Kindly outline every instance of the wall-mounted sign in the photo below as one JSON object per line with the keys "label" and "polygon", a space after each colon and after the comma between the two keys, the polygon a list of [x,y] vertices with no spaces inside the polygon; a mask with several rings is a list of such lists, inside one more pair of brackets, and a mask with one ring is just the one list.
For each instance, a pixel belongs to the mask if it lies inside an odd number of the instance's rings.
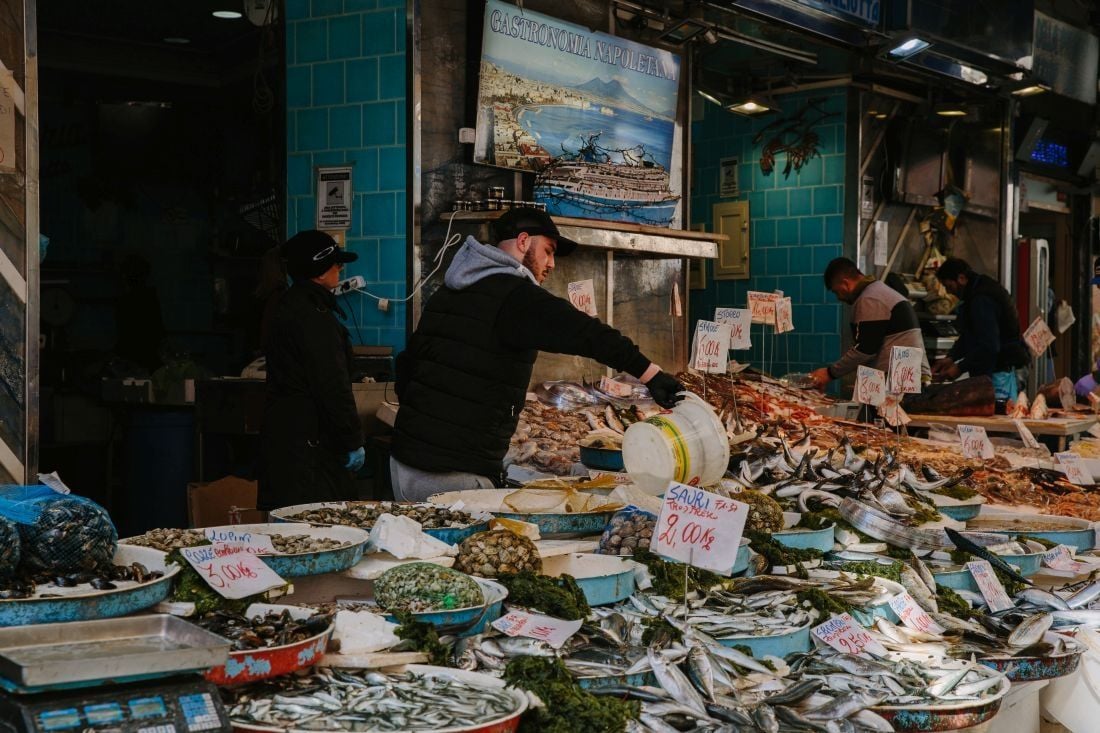
{"label": "wall-mounted sign", "polygon": [[316,228],[323,230],[345,230],[350,228],[352,217],[352,167],[317,167],[317,203]]}
{"label": "wall-mounted sign", "polygon": [[733,198],[739,196],[739,158],[735,157],[731,157],[721,159],[719,165],[719,195],[724,198]]}
{"label": "wall-mounted sign", "polygon": [[680,132],[676,116],[681,67],[678,55],[629,41],[496,0],[488,0],[485,9],[474,162],[536,172],[535,200],[546,204],[550,214],[664,226],[677,225],[680,217]]}
{"label": "wall-mounted sign", "polygon": [[854,22],[869,26],[878,26],[880,18],[880,0],[794,0],[799,4],[819,10],[833,16],[847,21]]}

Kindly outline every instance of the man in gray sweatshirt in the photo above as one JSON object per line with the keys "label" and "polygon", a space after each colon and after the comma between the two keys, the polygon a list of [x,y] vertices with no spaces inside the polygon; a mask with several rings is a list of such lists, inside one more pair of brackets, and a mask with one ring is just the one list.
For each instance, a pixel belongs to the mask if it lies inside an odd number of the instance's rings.
{"label": "man in gray sweatshirt", "polygon": [[892,346],[916,347],[922,349],[921,379],[926,385],[930,380],[930,368],[924,351],[920,327],[914,308],[904,296],[883,282],[864,275],[852,261],[846,258],[836,258],[829,263],[824,274],[825,285],[840,300],[853,306],[852,327],[854,343],[841,358],[829,366],[818,369],[810,375],[817,387],[822,388],[832,380],[841,378],[855,371],[862,364],[888,373]]}

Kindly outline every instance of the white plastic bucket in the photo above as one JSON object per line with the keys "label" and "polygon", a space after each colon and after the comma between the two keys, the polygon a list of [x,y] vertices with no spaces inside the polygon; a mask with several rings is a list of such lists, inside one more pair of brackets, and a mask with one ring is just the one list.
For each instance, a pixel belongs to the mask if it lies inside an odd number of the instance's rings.
{"label": "white plastic bucket", "polygon": [[671,481],[700,486],[712,485],[720,480],[728,468],[730,450],[725,428],[710,405],[693,393],[683,392],[684,397],[673,409],[629,426],[624,434],[622,451],[625,469],[637,486],[648,493],[661,494]]}

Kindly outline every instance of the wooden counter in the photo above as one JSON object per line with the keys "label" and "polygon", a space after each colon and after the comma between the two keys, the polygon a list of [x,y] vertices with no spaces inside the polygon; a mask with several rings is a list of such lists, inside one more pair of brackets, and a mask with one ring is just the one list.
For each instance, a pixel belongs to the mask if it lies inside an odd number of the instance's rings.
{"label": "wooden counter", "polygon": [[[1081,416],[1072,418],[1050,418],[1039,420],[1027,418],[1022,419],[1023,424],[1036,436],[1042,435],[1058,437],[1058,451],[1065,450],[1068,438],[1084,433],[1097,423],[1096,416]],[[989,433],[1018,433],[1013,419],[1002,415],[988,417],[928,415],[911,414],[909,427],[928,427],[933,424],[952,426],[965,425],[981,426]]]}

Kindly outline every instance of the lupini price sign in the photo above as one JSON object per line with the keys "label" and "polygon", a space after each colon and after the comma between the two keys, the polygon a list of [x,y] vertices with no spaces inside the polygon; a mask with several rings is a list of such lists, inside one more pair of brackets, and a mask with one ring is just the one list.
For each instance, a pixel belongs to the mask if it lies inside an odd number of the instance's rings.
{"label": "lupini price sign", "polygon": [[689,485],[672,482],[666,491],[657,520],[651,547],[651,552],[727,576],[731,574],[738,550],[749,508],[746,504]]}

